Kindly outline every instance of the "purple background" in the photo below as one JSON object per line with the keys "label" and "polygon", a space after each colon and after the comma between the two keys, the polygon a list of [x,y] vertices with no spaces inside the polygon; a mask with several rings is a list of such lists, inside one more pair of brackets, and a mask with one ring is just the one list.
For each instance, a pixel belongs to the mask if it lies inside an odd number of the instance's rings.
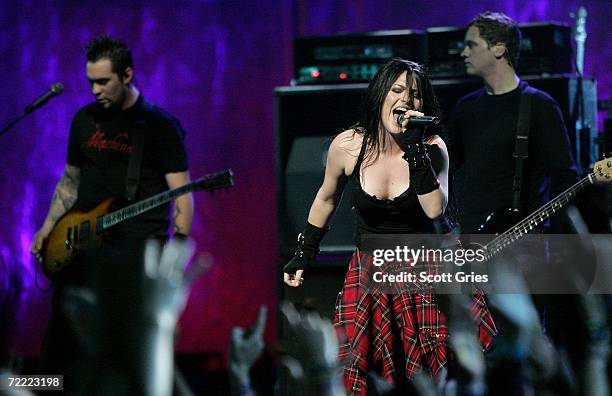
{"label": "purple background", "polygon": [[[273,88],[288,84],[292,73],[292,40],[295,36],[443,26],[464,26],[475,14],[489,9],[503,11],[522,23],[550,20],[572,24],[569,14],[583,4],[589,12],[585,72],[598,79],[599,98],[609,98],[612,88],[608,65],[612,63],[607,24],[611,20],[609,0],[510,1],[458,1],[436,0],[431,2],[360,0],[273,1],[269,0],[225,1],[202,0],[131,2],[109,0],[86,6],[80,1],[8,1],[0,2],[0,68],[4,87],[0,96],[0,121],[2,125],[57,80],[65,84],[65,92],[0,139],[0,217],[4,226],[0,231],[0,305],[10,308],[10,346],[18,355],[37,355],[48,316],[50,295],[37,290],[35,268],[28,251],[32,236],[44,219],[56,181],[64,168],[69,122],[77,109],[92,99],[85,77],[83,46],[93,37],[106,32],[124,39],[133,48],[137,85],[147,98],[178,116],[187,132],[188,151],[193,178],[231,166],[235,174],[236,186],[227,193],[195,195],[197,210],[193,233],[200,253],[211,252],[214,266],[195,283],[182,320],[178,344],[178,352],[225,351],[231,326],[251,324],[260,304],[276,305],[276,221],[274,167]],[[275,338],[275,309],[271,309],[266,336],[268,342]],[[47,284],[40,278],[37,282],[44,288]]]}

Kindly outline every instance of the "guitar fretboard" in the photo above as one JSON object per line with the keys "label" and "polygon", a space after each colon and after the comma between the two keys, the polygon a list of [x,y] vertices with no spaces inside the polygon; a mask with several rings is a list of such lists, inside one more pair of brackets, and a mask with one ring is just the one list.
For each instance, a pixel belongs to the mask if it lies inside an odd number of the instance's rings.
{"label": "guitar fretboard", "polygon": [[513,227],[501,234],[485,246],[487,252],[486,257],[490,258],[538,226],[543,223],[546,219],[559,210],[571,200],[576,194],[579,191],[588,185],[594,182],[594,175],[590,174],[569,188],[545,205],[522,220]]}
{"label": "guitar fretboard", "polygon": [[227,188],[233,186],[232,173],[230,169],[225,171],[206,176],[186,185],[167,191],[163,192],[110,213],[104,216],[101,221],[100,232],[108,228],[166,203],[184,194],[199,190],[209,191],[222,188]]}
{"label": "guitar fretboard", "polygon": [[184,194],[194,191],[195,189],[194,184],[187,184],[187,185],[165,192],[160,193],[149,198],[110,213],[103,217],[102,224],[103,229],[106,229],[119,223],[162,205]]}

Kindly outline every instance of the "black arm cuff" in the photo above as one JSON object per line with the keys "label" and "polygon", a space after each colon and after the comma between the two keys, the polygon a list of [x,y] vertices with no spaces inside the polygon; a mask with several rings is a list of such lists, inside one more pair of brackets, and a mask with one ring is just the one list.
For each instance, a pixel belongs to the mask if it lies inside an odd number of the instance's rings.
{"label": "black arm cuff", "polygon": [[295,271],[308,268],[311,260],[319,251],[320,242],[328,231],[328,228],[321,228],[313,225],[307,222],[303,232],[298,235],[298,245],[294,256],[284,268],[283,271],[287,273],[295,273]]}
{"label": "black arm cuff", "polygon": [[410,183],[413,187],[418,195],[426,194],[439,188],[439,182],[434,171],[425,145],[420,141],[407,146],[403,158],[408,162],[410,171]]}

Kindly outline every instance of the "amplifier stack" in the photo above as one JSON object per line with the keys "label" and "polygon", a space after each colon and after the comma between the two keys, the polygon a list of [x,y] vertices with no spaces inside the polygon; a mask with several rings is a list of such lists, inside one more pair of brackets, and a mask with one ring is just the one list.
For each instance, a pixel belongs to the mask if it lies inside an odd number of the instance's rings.
{"label": "amplifier stack", "polygon": [[[400,30],[382,31],[359,34],[341,34],[329,36],[303,37],[294,40],[294,83],[298,85],[313,84],[360,83],[369,81],[383,64],[393,57],[398,57],[426,64],[431,78],[459,78],[465,76],[465,69],[460,54],[463,48],[465,28],[436,27],[429,29],[425,32],[417,30]],[[521,24],[522,40],[517,75],[547,75],[572,73],[572,65],[571,28],[565,25],[547,22],[539,23]]]}

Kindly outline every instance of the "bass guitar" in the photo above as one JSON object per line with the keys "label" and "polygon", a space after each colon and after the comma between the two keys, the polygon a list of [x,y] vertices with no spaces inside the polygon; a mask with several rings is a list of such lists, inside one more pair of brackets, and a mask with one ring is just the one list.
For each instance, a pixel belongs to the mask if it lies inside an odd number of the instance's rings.
{"label": "bass guitar", "polygon": [[197,180],[183,186],[164,192],[114,211],[119,199],[115,198],[107,198],[91,210],[87,211],[73,209],[64,214],[58,221],[43,244],[42,250],[42,266],[44,275],[51,279],[72,262],[80,251],[99,248],[102,244],[105,234],[109,228],[166,203],[184,194],[194,191],[211,191],[233,187],[233,176],[230,169],[225,171],[207,175]]}
{"label": "bass guitar", "polygon": [[[496,234],[496,237],[484,246],[485,252],[485,256],[489,258],[497,254],[526,234],[543,223],[553,214],[558,211],[574,198],[577,193],[588,185],[598,182],[609,182],[612,178],[612,157],[596,162],[593,168],[593,172],[563,192],[546,204],[520,221],[516,223],[516,214],[510,209],[494,212],[488,215],[484,223],[477,229],[477,233],[482,234]],[[495,230],[505,229],[511,224],[515,224],[500,234]]]}

